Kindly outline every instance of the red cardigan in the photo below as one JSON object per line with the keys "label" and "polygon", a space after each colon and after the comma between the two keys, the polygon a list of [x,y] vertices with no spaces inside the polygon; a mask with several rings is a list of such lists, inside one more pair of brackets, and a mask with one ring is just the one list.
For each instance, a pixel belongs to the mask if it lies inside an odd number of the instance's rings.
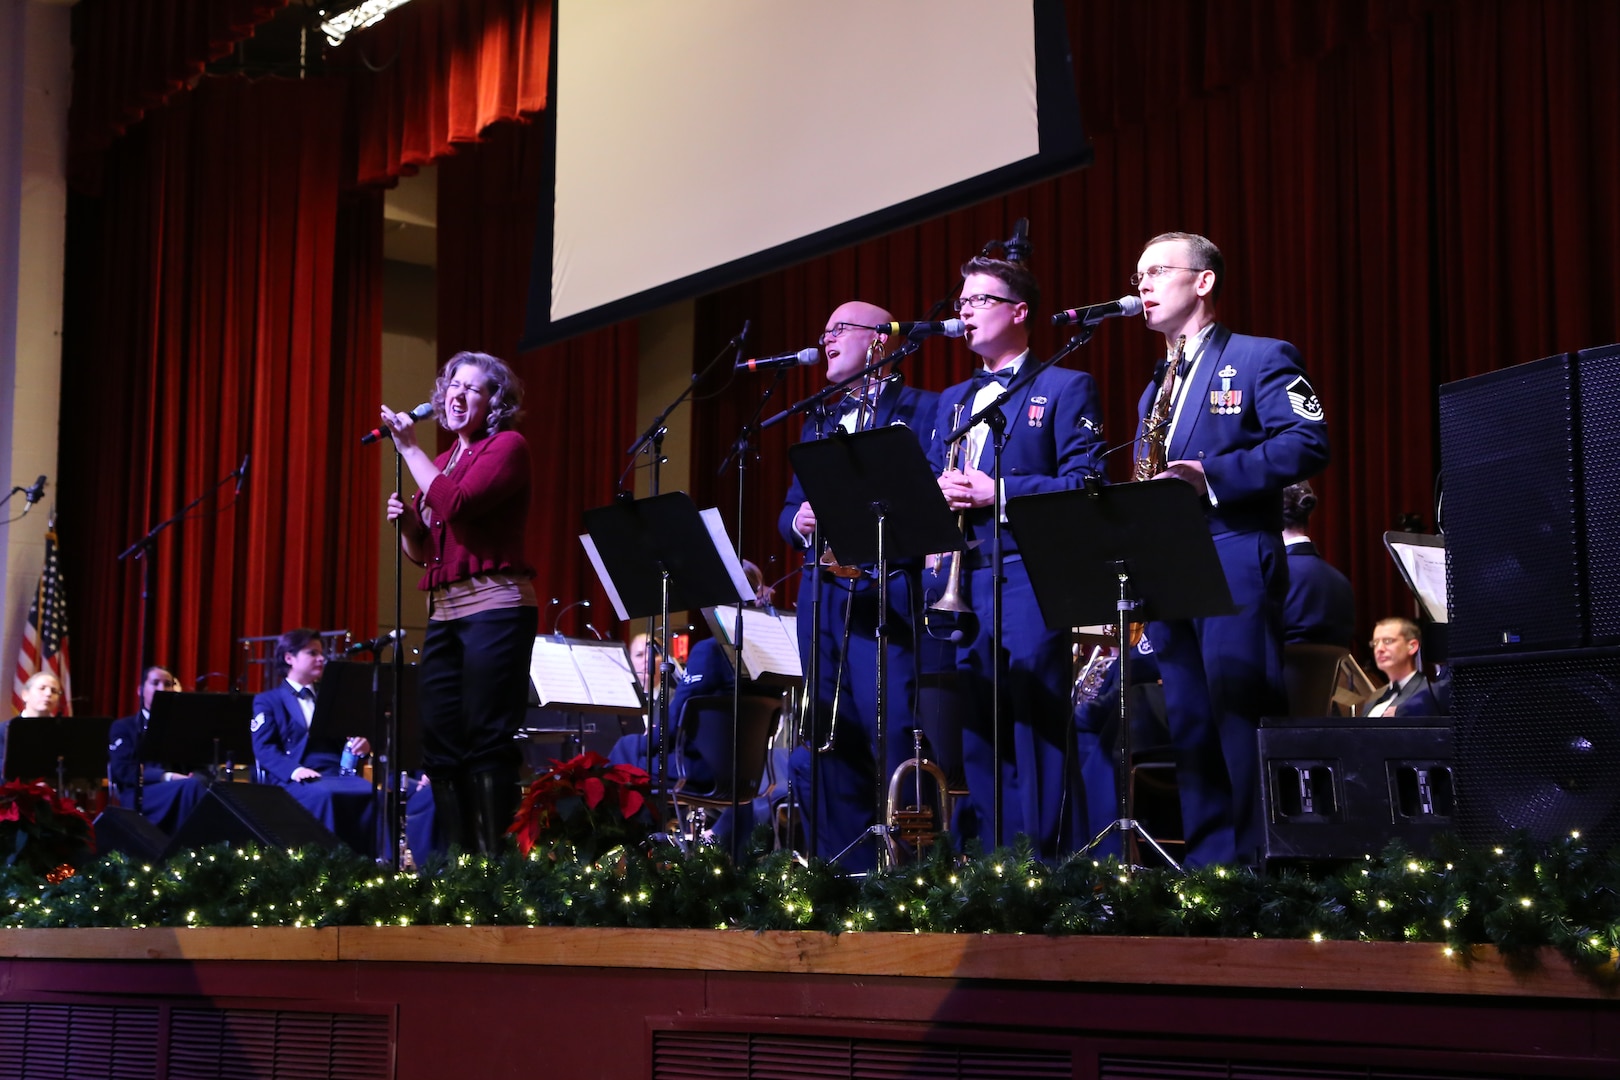
{"label": "red cardigan", "polygon": [[518,577],[534,577],[534,572],[525,559],[525,530],[531,490],[531,464],[526,442],[517,432],[503,431],[472,444],[449,475],[442,473],[453,449],[439,456],[434,463],[441,471],[426,490],[417,494],[416,505],[419,515],[424,504],[432,510],[432,524],[429,529],[429,560],[418,588],[426,591],[480,574],[498,572]]}

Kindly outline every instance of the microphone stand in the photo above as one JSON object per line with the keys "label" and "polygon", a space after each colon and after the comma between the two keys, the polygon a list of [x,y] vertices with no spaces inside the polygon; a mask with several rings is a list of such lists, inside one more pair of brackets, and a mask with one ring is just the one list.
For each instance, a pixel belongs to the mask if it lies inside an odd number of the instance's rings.
{"label": "microphone stand", "polygon": [[[737,496],[735,514],[735,540],[737,556],[741,561],[744,544],[746,478],[750,457],[758,455],[753,443],[759,430],[756,424],[767,403],[785,381],[786,369],[777,369],[775,378],[767,389],[753,413],[740,429],[731,453],[716,472],[722,476],[734,460],[737,468]],[[733,691],[733,729],[730,784],[731,854],[734,865],[740,865],[741,840],[739,824],[740,748],[740,724],[743,671],[743,651],[744,631],[743,604],[739,603],[736,612],[733,637],[736,658]],[[740,359],[741,341],[738,337],[738,354]],[[749,795],[749,802],[753,801],[757,791]]]}
{"label": "microphone stand", "polygon": [[[626,452],[629,461],[619,480],[620,498],[632,497],[623,485],[643,450],[649,452],[651,471],[649,486],[649,498],[660,494],[661,465],[665,462],[661,449],[667,432],[666,420],[726,354],[734,351],[739,358],[751,326],[751,320],[745,320],[741,331],[728,342],[701,371],[694,373],[679,395],[662,411]],[[668,570],[663,567],[663,642],[656,645],[659,656],[659,679],[648,718],[648,774],[654,777],[657,790],[667,796],[667,738],[664,712],[670,695],[670,678],[673,666],[668,648],[669,635]],[[646,634],[650,648],[655,647],[658,631],[657,619],[649,616]],[[656,755],[658,769],[653,769],[655,734],[658,747]],[[638,671],[635,676],[639,682],[644,676]]]}
{"label": "microphone stand", "polygon": [[[403,539],[404,513],[395,518],[393,597],[394,647],[390,665],[391,687],[391,706],[383,712],[382,749],[376,759],[382,775],[382,812],[385,834],[388,838],[386,860],[394,871],[400,870],[400,838],[403,826],[398,763],[399,721],[403,683],[403,665],[404,661],[402,613]],[[403,492],[403,457],[395,443],[394,491]],[[378,657],[373,649],[372,670],[373,709],[378,701]]]}
{"label": "microphone stand", "polygon": [[1082,326],[1072,338],[1049,359],[1033,365],[1026,363],[1001,393],[957,427],[940,445],[948,445],[963,437],[979,423],[984,423],[991,432],[993,493],[992,504],[992,622],[991,626],[992,738],[993,773],[992,790],[992,829],[995,847],[1002,845],[1003,797],[1002,762],[1003,741],[1001,684],[1003,625],[1004,562],[1002,517],[1004,510],[1002,483],[1002,456],[1006,443],[1006,417],[1002,407],[1017,394],[1023,393],[1041,373],[1061,361],[1088,341],[1094,332],[1095,326]]}
{"label": "microphone stand", "polygon": [[[230,471],[169,517],[154,526],[142,537],[131,544],[117,556],[117,561],[138,560],[141,565],[141,576],[137,641],[137,655],[141,673],[152,665],[147,654],[149,646],[148,634],[149,596],[151,589],[151,556],[158,537],[166,529],[185,519],[189,512],[232,480],[246,482],[242,471],[239,467]],[[135,811],[141,812],[144,795],[144,768],[140,767],[142,748],[140,744],[144,737],[144,728],[137,736],[136,754],[137,766],[137,782],[135,792]]]}
{"label": "microphone stand", "polygon": [[[814,812],[820,787],[821,755],[819,751],[819,690],[822,624],[820,618],[824,584],[819,566],[821,536],[819,522],[811,534],[810,554],[804,566],[811,586],[810,639],[804,674],[806,710],[803,734],[810,758],[809,826],[806,838],[810,855],[817,851],[819,815]],[[892,354],[878,358],[842,380],[833,383],[757,425],[756,431],[761,432],[799,414],[808,414],[817,440],[827,437],[827,401],[853,385],[917,352],[922,347],[923,337],[910,337]],[[790,769],[788,802],[789,808],[788,836],[792,838],[796,802]],[[880,782],[883,772],[883,747],[876,750]],[[880,642],[879,659],[881,669],[885,651]],[[885,607],[879,614],[880,622],[886,619]],[[880,684],[877,700],[884,701]],[[854,604],[852,592],[847,603]]]}

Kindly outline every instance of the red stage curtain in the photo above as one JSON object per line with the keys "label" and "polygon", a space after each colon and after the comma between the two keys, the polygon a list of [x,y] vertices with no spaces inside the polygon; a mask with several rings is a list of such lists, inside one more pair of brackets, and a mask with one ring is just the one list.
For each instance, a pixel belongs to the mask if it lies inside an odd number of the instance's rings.
{"label": "red stage curtain", "polygon": [[360,185],[383,183],[452,152],[457,145],[474,143],[489,125],[539,112],[546,107],[552,16],[551,0],[460,0],[454,3],[418,2],[397,10],[375,27],[354,35],[331,57],[334,70],[343,70],[353,86],[355,176]]}
{"label": "red stage curtain", "polygon": [[[1299,345],[1327,411],[1335,461],[1315,483],[1322,500],[1311,534],[1357,586],[1360,625],[1412,606],[1380,544],[1399,513],[1414,512],[1433,528],[1432,489],[1439,463],[1436,387],[1449,379],[1619,338],[1620,280],[1612,255],[1620,238],[1620,113],[1603,75],[1605,53],[1620,36],[1620,11],[1603,2],[1548,5],[1506,1],[1467,5],[1253,3],[1234,15],[1232,4],[1070,4],[1070,25],[1083,108],[1097,151],[1092,167],[710,296],[699,303],[696,356],[707,357],[749,316],[760,331],[751,351],[772,352],[811,343],[834,305],[856,296],[887,303],[900,318],[915,318],[957,287],[959,263],[1027,214],[1032,225],[1033,263],[1050,309],[1120,296],[1143,241],[1168,228],[1204,232],[1223,247],[1230,271],[1220,317],[1239,331],[1286,338]],[[1068,366],[1089,369],[1099,382],[1109,443],[1127,440],[1156,345],[1137,323],[1108,324]],[[734,484],[710,478],[767,381],[754,376],[697,409],[692,487],[701,505],[732,506]],[[774,523],[790,472],[784,449],[796,432],[768,431],[753,479],[745,551],[791,565]],[[913,383],[937,390],[968,375],[974,360],[961,342],[934,341],[906,369]],[[820,386],[819,371],[790,374],[788,401]],[[1063,338],[1042,325],[1032,340],[1038,356],[1054,352]],[[1124,477],[1126,452],[1115,456],[1111,474]]]}
{"label": "red stage curtain", "polygon": [[235,43],[252,35],[255,27],[286,6],[288,0],[81,0],[73,13],[74,81],[69,120],[70,176],[83,186],[94,185],[101,153],[134,122],[200,76],[206,63],[227,54]]}
{"label": "red stage curtain", "polygon": [[438,347],[442,358],[467,349],[489,352],[508,360],[526,383],[525,418],[519,427],[529,443],[536,483],[528,523],[528,551],[538,574],[536,589],[542,601],[592,599],[595,612],[576,609],[565,617],[564,631],[578,634],[589,620],[601,630],[612,617],[579,542],[583,510],[609,502],[625,462],[623,452],[637,436],[636,395],[639,342],[634,320],[524,354],[516,351],[523,327],[541,176],[548,152],[538,126],[505,122],[486,132],[483,140],[443,160],[438,170]]}
{"label": "red stage curtain", "polygon": [[[373,571],[380,506],[372,469],[354,439],[376,405],[380,343],[376,317],[380,232],[377,200],[340,209],[343,87],[335,82],[206,80],[192,93],[146,118],[109,154],[104,199],[77,201],[70,253],[62,428],[63,528],[70,580],[90,617],[75,624],[75,660],[83,669],[95,713],[126,710],[137,678],[139,567],[115,560],[118,551],[252,456],[251,478],[239,498],[227,484],[159,538],[152,563],[151,654],[186,680],[210,671],[242,673],[233,638],[307,624],[373,632],[375,602]],[[347,314],[334,319],[335,295]]]}

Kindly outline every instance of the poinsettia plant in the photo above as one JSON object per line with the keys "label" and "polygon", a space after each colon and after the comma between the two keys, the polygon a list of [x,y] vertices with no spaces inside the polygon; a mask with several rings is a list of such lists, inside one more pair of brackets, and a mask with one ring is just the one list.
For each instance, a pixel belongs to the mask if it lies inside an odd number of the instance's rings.
{"label": "poinsettia plant", "polygon": [[22,868],[54,882],[70,877],[95,850],[94,829],[91,817],[70,798],[62,796],[42,779],[30,781],[15,780],[0,786],[0,852],[5,866]]}
{"label": "poinsettia plant", "polygon": [[614,764],[591,750],[566,761],[551,760],[552,769],[533,780],[508,831],[515,836],[520,850],[526,855],[537,846],[547,848],[554,859],[561,845],[570,845],[579,860],[594,863],[603,852],[647,838],[655,828],[650,802],[650,778],[645,770],[629,764]]}

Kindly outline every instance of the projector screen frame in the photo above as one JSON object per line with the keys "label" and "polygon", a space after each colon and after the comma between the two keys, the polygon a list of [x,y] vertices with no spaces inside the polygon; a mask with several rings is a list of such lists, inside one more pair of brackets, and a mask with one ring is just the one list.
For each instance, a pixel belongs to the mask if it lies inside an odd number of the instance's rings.
{"label": "projector screen frame", "polygon": [[[558,35],[551,35],[547,109],[534,120],[541,125],[546,152],[539,195],[539,211],[532,252],[525,327],[519,348],[528,351],[631,318],[671,303],[698,296],[905,228],[1090,164],[1093,152],[1083,126],[1068,44],[1067,22],[1062,0],[1030,0],[1033,17],[1039,150],[1034,155],[925,194],[555,321],[550,319],[556,194]],[[964,79],[971,77],[971,67],[964,67]]]}

